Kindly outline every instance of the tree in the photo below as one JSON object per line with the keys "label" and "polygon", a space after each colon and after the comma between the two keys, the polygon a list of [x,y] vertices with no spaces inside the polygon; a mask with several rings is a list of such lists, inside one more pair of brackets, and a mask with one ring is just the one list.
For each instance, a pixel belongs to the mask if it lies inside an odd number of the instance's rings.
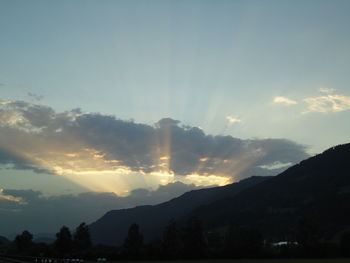
{"label": "tree", "polygon": [[228,256],[236,258],[245,257],[243,258],[252,257],[257,257],[261,252],[263,244],[263,240],[262,236],[258,230],[252,228],[237,226],[239,225],[230,225],[226,236],[225,245],[225,249]]}
{"label": "tree", "polygon": [[317,222],[314,218],[304,217],[298,221],[296,237],[302,253],[303,255],[308,257],[311,256],[315,256],[315,253],[317,253],[320,251],[315,251],[318,249],[320,240],[320,233]]}
{"label": "tree", "polygon": [[18,251],[21,252],[25,251],[31,247],[32,247],[33,243],[32,241],[33,237],[33,236],[30,232],[26,231],[23,231],[22,234],[16,236],[15,241],[15,245]]}
{"label": "tree", "polygon": [[63,257],[70,254],[72,250],[72,246],[73,244],[72,240],[72,236],[68,227],[64,226],[60,229],[60,232],[56,234],[56,240],[54,244],[56,249],[59,254],[59,256],[62,256]]}
{"label": "tree", "polygon": [[139,225],[135,223],[130,226],[128,231],[128,235],[125,240],[123,247],[123,254],[128,258],[139,258],[141,254],[141,252],[143,245],[143,237],[139,230]]}
{"label": "tree", "polygon": [[206,246],[203,233],[202,226],[200,220],[196,217],[193,217],[189,218],[184,229],[183,230],[183,237],[184,253],[185,257],[190,258],[199,258],[205,256],[206,252]]}
{"label": "tree", "polygon": [[90,248],[92,244],[91,241],[89,229],[87,225],[83,222],[77,227],[73,238],[73,244],[75,249],[80,250],[85,250]]}
{"label": "tree", "polygon": [[164,231],[163,236],[162,247],[162,251],[165,257],[171,259],[175,259],[180,257],[182,250],[182,246],[181,237],[179,232],[177,229],[176,222],[172,219],[165,228]]}
{"label": "tree", "polygon": [[210,252],[210,257],[214,257],[217,258],[223,256],[224,241],[222,236],[219,232],[213,231],[209,231],[211,232],[206,233],[206,236],[208,249]]}
{"label": "tree", "polygon": [[350,257],[350,232],[345,232],[341,237],[340,242],[340,246],[342,251],[342,255],[345,257]]}

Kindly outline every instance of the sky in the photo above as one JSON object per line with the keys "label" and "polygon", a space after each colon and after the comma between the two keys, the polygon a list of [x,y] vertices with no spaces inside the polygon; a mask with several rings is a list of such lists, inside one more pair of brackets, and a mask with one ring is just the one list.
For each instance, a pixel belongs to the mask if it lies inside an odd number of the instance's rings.
{"label": "sky", "polygon": [[[350,2],[345,0],[298,0],[292,1],[276,0],[252,1],[199,0],[97,1],[82,0],[40,1],[0,0],[0,190],[0,213],[8,217],[8,231],[17,231],[10,222],[19,213],[27,213],[41,202],[48,204],[54,199],[67,201],[63,207],[88,197],[98,200],[111,193],[116,202],[105,201],[105,209],[122,208],[144,203],[146,194],[153,196],[152,203],[164,201],[191,189],[231,183],[252,175],[275,175],[293,164],[335,145],[349,142],[350,126],[350,15]],[[49,226],[44,229],[36,228],[36,231],[50,231]]]}

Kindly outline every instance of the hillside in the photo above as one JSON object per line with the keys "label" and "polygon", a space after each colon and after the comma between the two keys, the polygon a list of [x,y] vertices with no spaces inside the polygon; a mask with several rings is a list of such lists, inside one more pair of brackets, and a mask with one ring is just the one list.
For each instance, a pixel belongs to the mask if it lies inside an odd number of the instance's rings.
{"label": "hillside", "polygon": [[0,236],[0,245],[6,245],[10,243],[10,242],[6,237],[2,236]]}
{"label": "hillside", "polygon": [[328,149],[323,153],[310,158],[288,169],[279,175],[246,190],[232,198],[226,198],[198,208],[191,214],[200,217],[208,229],[230,224],[235,224],[253,226],[258,228],[267,236],[278,238],[284,238],[288,236],[295,236],[296,227],[302,218],[311,220],[323,237],[330,237],[350,225],[350,153],[350,144],[345,144]]}
{"label": "hillside", "polygon": [[225,186],[190,191],[180,196],[162,204],[151,206],[141,206],[129,209],[115,210],[108,212],[101,218],[89,226],[94,243],[99,243],[115,245],[120,245],[124,240],[127,234],[128,227],[134,222],[139,224],[146,239],[149,240],[160,235],[163,228],[171,219],[179,219],[184,217],[190,213],[195,208],[201,205],[208,204],[216,200],[231,197],[252,186],[264,181],[269,177],[257,177],[256,176]]}
{"label": "hillside", "polygon": [[135,222],[139,224],[145,236],[146,241],[160,235],[164,226],[171,218],[182,221],[191,216],[198,216],[203,222],[204,227],[208,230],[233,224],[258,228],[267,237],[279,239],[295,238],[297,224],[302,219],[311,220],[323,237],[329,237],[346,228],[350,225],[350,174],[349,170],[350,150],[350,143],[333,147],[320,154],[303,161],[277,176],[268,178],[254,177],[227,186],[208,189],[203,189],[189,192],[168,202],[153,206],[143,206],[130,209],[111,211],[90,226],[91,231],[94,242],[118,245],[122,243],[126,235],[129,225]]}

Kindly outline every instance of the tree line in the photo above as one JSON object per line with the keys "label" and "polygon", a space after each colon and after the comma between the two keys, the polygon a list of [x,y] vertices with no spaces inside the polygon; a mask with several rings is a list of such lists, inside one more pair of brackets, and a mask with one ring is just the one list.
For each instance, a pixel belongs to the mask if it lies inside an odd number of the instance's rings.
{"label": "tree line", "polygon": [[336,243],[322,240],[317,230],[310,220],[302,219],[297,226],[296,241],[277,244],[265,239],[259,230],[252,228],[235,225],[231,225],[225,229],[214,231],[204,231],[200,219],[193,217],[188,220],[184,226],[179,227],[176,221],[172,220],[165,226],[162,237],[146,243],[139,225],[135,223],[131,224],[123,245],[119,246],[93,245],[91,239],[88,226],[82,222],[72,234],[68,227],[63,226],[56,235],[56,240],[51,244],[33,242],[33,235],[28,231],[22,231],[9,246],[0,246],[2,252],[9,255],[30,256],[36,259],[42,257],[59,259],[68,258],[92,259],[103,258],[116,260],[121,259],[189,259],[222,258],[268,258],[321,257],[350,257],[350,232],[344,232]]}

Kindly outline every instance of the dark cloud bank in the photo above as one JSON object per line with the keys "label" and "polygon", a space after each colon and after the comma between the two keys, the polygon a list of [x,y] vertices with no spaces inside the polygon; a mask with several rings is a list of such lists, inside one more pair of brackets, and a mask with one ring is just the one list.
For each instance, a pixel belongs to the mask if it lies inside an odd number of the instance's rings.
{"label": "dark cloud bank", "polygon": [[[153,126],[117,119],[113,116],[104,115],[96,113],[83,113],[78,109],[57,114],[51,107],[30,104],[26,102],[17,101],[4,103],[0,106],[0,163],[10,165],[17,169],[32,169],[37,172],[46,172],[51,169],[50,164],[58,165],[64,168],[92,169],[88,166],[68,167],[67,161],[70,157],[62,157],[69,153],[79,153],[81,158],[89,158],[87,149],[92,149],[99,154],[105,163],[109,163],[111,167],[126,167],[134,172],[149,173],[166,169],[177,175],[186,175],[190,174],[231,176],[235,179],[239,179],[255,174],[261,175],[279,173],[280,169],[271,170],[274,164],[293,164],[307,157],[304,146],[285,139],[259,139],[243,140],[229,136],[217,136],[207,135],[199,128],[180,125],[179,121],[166,118],[161,120]],[[97,169],[105,169],[102,167],[93,167]]]}
{"label": "dark cloud bank", "polygon": [[0,195],[0,216],[1,234],[11,236],[24,230],[28,230],[34,233],[53,233],[64,225],[74,228],[83,221],[90,223],[94,221],[103,215],[108,211],[114,209],[120,209],[132,207],[139,205],[157,204],[161,202],[169,200],[186,192],[198,188],[193,185],[187,185],[179,182],[175,182],[164,186],[160,186],[157,190],[151,191],[144,189],[134,189],[128,197],[119,197],[113,193],[106,193],[88,192],[75,195],[43,196],[41,191],[4,189]]}
{"label": "dark cloud bank", "polygon": [[[200,128],[181,125],[179,121],[168,118],[163,119],[152,126],[118,119],[114,117],[97,113],[84,113],[79,109],[58,113],[49,107],[20,101],[10,102],[0,100],[0,168],[5,169],[14,169],[31,170],[38,173],[57,173],[56,167],[78,171],[117,169],[122,167],[145,176],[154,172],[167,171],[177,176],[195,174],[203,176],[216,175],[228,177],[237,180],[253,175],[274,175],[285,169],[282,164],[294,164],[308,157],[304,146],[285,139],[259,139],[243,140],[229,136],[219,136],[207,135]],[[4,190],[0,196],[0,225],[7,229],[5,234],[26,229],[35,232],[55,231],[64,224],[73,227],[83,221],[92,222],[109,210],[130,207],[143,204],[153,204],[170,199],[196,187],[177,182],[166,186],[161,186],[155,191],[140,189],[135,190],[127,197],[120,197],[111,193],[90,193],[45,197],[39,192],[28,190]]]}

